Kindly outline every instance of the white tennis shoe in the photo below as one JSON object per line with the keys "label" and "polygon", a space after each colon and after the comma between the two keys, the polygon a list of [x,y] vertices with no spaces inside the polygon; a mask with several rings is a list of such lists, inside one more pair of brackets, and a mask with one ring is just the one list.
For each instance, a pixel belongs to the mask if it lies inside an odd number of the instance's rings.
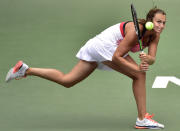
{"label": "white tennis shoe", "polygon": [[18,79],[24,77],[25,77],[25,73],[28,68],[29,68],[28,65],[27,65],[21,61],[17,62],[17,64],[12,68],[11,68],[7,74],[6,79],[5,81],[8,82],[14,79]]}
{"label": "white tennis shoe", "polygon": [[164,125],[157,122],[150,118],[154,117],[152,116],[154,115],[148,115],[150,114],[146,113],[144,119],[143,120],[139,120],[139,119],[138,117],[136,123],[135,128],[138,129],[163,129],[164,127]]}

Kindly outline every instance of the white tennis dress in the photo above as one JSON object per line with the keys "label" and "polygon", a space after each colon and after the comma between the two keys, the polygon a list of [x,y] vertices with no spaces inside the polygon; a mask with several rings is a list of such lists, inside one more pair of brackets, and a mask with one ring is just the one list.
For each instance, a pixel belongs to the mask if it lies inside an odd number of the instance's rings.
{"label": "white tennis dress", "polygon": [[[110,27],[106,29],[102,32],[93,38],[87,41],[87,43],[82,47],[81,48],[77,54],[76,57],[82,60],[89,61],[94,61],[98,63],[98,69],[107,70],[112,69],[101,63],[104,61],[112,61],[112,57],[116,49],[117,48],[120,41],[124,39],[123,38],[122,32],[120,29],[120,25],[124,23],[123,21],[123,23],[119,23]],[[127,54],[123,56],[125,57],[129,54]]]}

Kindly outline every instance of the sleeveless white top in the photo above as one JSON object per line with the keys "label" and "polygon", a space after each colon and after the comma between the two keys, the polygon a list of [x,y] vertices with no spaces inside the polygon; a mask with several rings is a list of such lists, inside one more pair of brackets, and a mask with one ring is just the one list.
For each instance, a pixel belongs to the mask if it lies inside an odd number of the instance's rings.
{"label": "sleeveless white top", "polygon": [[[76,56],[78,58],[82,60],[89,61],[94,61],[98,63],[98,68],[101,69],[109,69],[107,70],[111,69],[102,63],[104,61],[112,61],[112,58],[115,51],[118,46],[119,42],[123,40],[123,36],[121,32],[120,27],[121,23],[119,23],[117,24],[112,26],[104,30],[104,31],[97,35],[93,38],[88,41],[87,42],[79,51]],[[123,56],[125,57],[129,54],[127,54]]]}

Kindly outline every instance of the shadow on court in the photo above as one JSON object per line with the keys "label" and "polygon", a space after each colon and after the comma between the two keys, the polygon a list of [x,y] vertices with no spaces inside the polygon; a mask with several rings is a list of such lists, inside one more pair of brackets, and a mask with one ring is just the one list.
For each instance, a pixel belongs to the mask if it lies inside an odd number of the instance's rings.
{"label": "shadow on court", "polygon": [[133,125],[128,118],[117,118],[98,116],[97,115],[95,116],[80,117],[76,118],[75,116],[71,115],[71,118],[69,115],[68,117],[64,116],[50,116],[48,117],[32,116],[33,120],[28,119],[22,123],[19,121],[20,123],[16,125],[18,129],[31,130],[48,130],[50,131],[55,129],[58,130],[88,130],[109,130],[113,131],[114,130],[128,130],[133,129]]}

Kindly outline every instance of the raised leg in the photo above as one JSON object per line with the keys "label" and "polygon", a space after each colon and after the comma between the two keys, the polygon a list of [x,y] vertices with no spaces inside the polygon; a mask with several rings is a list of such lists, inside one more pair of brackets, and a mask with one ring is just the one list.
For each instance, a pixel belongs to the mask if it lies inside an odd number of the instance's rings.
{"label": "raised leg", "polygon": [[95,62],[89,62],[81,60],[75,66],[69,73],[65,74],[58,70],[54,69],[38,68],[29,68],[26,72],[27,77],[29,75],[37,76],[48,80],[53,81],[68,88],[71,87],[77,83],[81,81],[91,74],[95,69],[97,67],[97,63]]}

